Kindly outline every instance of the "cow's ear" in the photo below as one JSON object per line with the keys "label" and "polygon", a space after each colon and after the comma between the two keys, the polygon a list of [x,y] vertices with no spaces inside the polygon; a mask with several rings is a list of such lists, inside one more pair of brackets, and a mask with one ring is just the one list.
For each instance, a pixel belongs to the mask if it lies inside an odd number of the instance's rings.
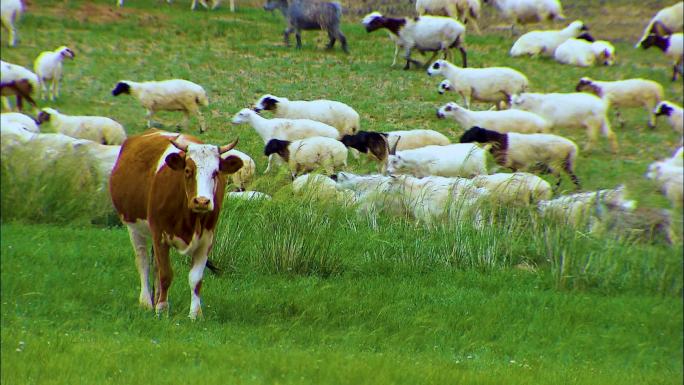
{"label": "cow's ear", "polygon": [[180,155],[181,154],[175,153],[170,153],[165,159],[165,163],[172,169],[177,171],[182,170],[185,168],[185,158]]}
{"label": "cow's ear", "polygon": [[239,170],[243,165],[242,160],[236,156],[232,155],[228,157],[220,159],[219,168],[220,171],[226,173],[233,173]]}

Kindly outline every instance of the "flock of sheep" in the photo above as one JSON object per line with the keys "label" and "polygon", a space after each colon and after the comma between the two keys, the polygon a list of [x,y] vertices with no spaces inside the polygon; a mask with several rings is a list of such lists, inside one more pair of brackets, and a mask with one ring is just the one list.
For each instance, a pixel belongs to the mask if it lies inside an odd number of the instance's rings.
{"label": "flock of sheep", "polygon": [[[683,133],[682,108],[665,100],[661,84],[644,78],[605,82],[583,77],[571,93],[529,93],[527,76],[509,67],[468,68],[464,44],[466,23],[478,31],[479,0],[417,0],[418,17],[389,18],[373,11],[361,20],[368,33],[385,27],[395,45],[394,66],[398,52],[403,49],[406,66],[425,66],[428,75],[444,77],[438,92],[460,94],[464,106],[451,101],[437,110],[437,118],[453,119],[466,130],[457,144],[433,129],[378,132],[361,130],[361,116],[349,105],[332,100],[294,100],[265,94],[252,107],[237,112],[231,122],[250,125],[264,142],[264,153],[268,158],[267,173],[284,163],[293,177],[293,190],[353,203],[363,212],[385,211],[412,215],[417,221],[429,224],[465,210],[481,218],[482,202],[497,202],[509,205],[536,205],[538,213],[553,213],[576,225],[598,204],[619,215],[637,215],[636,202],[624,198],[624,187],[553,197],[564,172],[579,190],[582,183],[574,173],[578,147],[573,140],[550,133],[557,128],[586,129],[588,138],[583,151],[592,151],[600,133],[610,141],[612,152],[618,152],[618,143],[607,116],[609,109],[643,107],[649,114],[648,126],[653,127],[657,116],[666,115],[674,130]],[[35,119],[17,112],[2,113],[2,150],[39,140],[59,152],[59,146],[85,147],[99,164],[106,182],[126,135],[123,126],[108,117],[68,116],[52,108],[43,108]],[[574,21],[562,30],[533,31],[524,34],[512,45],[510,56],[547,55],[562,63],[582,66],[613,64],[615,51],[610,42],[593,40],[582,21]],[[207,129],[201,110],[210,103],[202,86],[180,78],[161,81],[119,81],[112,90],[112,95],[130,94],[145,108],[148,128],[156,111],[183,111],[182,127],[187,127],[189,116],[198,116],[201,133]],[[5,96],[15,96],[20,110],[23,99],[36,106],[31,93],[40,88],[42,98],[57,99],[64,60],[74,58],[74,51],[64,46],[40,54],[34,62],[34,72],[15,64],[2,62],[3,109],[12,109]],[[682,71],[682,24],[684,1],[659,11],[650,22],[637,46],[656,46],[673,59],[673,81]],[[280,9],[289,21],[285,39],[294,31],[301,46],[302,17],[316,18],[319,29],[328,30],[330,49],[338,39],[347,52],[346,40],[339,29],[340,6],[303,8],[306,0],[268,0],[265,9]],[[503,15],[514,23],[565,19],[558,0],[491,0]],[[683,206],[684,164],[681,146],[671,157],[650,165],[647,177],[655,180],[675,208]],[[236,197],[269,198],[264,194],[246,190],[256,171],[255,162],[249,155],[233,149],[228,155],[238,155],[245,166],[231,177],[238,191],[229,194]],[[349,150],[356,159],[363,152],[378,164],[378,175],[357,175],[346,171]],[[2,0],[2,25],[10,31],[9,45],[16,44],[14,22],[22,8],[20,0]],[[488,175],[485,152],[489,151],[498,165],[514,172]],[[460,49],[463,68],[447,61],[452,48]],[[435,53],[424,65],[411,57],[414,51]],[[555,188],[534,173],[550,173],[558,177]],[[494,104],[491,110],[479,111],[469,109],[474,102]],[[41,133],[38,125],[51,124],[54,134]],[[442,11],[449,16],[421,16]],[[274,118],[263,117],[262,111],[272,111]],[[432,62],[440,52],[446,58]],[[669,222],[665,211],[660,221]],[[322,169],[326,175],[310,173]]]}

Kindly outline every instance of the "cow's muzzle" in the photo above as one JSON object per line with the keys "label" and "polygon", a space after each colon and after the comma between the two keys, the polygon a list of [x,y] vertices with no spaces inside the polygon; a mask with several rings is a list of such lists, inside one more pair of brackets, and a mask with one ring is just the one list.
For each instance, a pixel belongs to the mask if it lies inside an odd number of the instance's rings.
{"label": "cow's muzzle", "polygon": [[190,209],[194,212],[199,213],[203,213],[208,212],[213,210],[213,202],[209,198],[205,197],[196,197],[191,200]]}

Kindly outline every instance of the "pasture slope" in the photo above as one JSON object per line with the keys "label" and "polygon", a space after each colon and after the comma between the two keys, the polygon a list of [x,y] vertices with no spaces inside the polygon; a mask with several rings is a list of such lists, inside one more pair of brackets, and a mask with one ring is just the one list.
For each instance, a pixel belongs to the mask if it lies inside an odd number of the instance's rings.
{"label": "pasture slope", "polygon": [[[128,235],[103,205],[88,203],[103,196],[84,187],[83,165],[54,163],[39,177],[22,170],[43,166],[39,153],[22,152],[22,163],[2,157],[0,376],[2,384],[321,384],[681,384],[683,375],[681,210],[673,213],[679,237],[673,246],[570,231],[557,223],[537,223],[522,209],[500,209],[498,224],[478,230],[468,221],[425,228],[403,218],[381,216],[373,222],[335,204],[291,197],[286,173],[259,177],[250,188],[274,194],[273,202],[225,202],[212,259],[225,270],[221,276],[206,275],[203,293],[204,321],[188,321],[187,259],[174,254],[175,280],[170,292],[171,312],[159,319],[137,307],[138,280]],[[144,130],[143,109],[130,97],[113,98],[109,92],[118,80],[185,78],[205,86],[209,95],[207,142],[226,143],[239,135],[239,149],[253,155],[260,173],[265,167],[261,139],[247,126],[231,126],[231,116],[266,92],[296,99],[329,98],[351,104],[361,115],[364,130],[431,128],[456,138],[463,130],[452,123],[435,119],[435,109],[451,99],[436,94],[437,82],[422,71],[389,68],[393,48],[384,34],[366,34],[355,15],[346,15],[343,27],[352,53],[324,52],[324,34],[304,32],[302,51],[282,46],[282,17],[238,2],[238,13],[231,14],[225,5],[215,12],[188,12],[189,3],[179,0],[169,6],[153,0],[128,1],[122,11],[113,7],[114,1],[33,1],[19,25],[19,47],[2,49],[2,60],[29,66],[40,51],[67,44],[77,53],[74,61],[66,63],[62,95],[52,106],[68,114],[106,115],[120,121],[130,134]],[[568,17],[581,16],[590,26],[597,25],[597,37],[617,38],[618,66],[584,69],[561,66],[547,59],[511,59],[506,54],[514,39],[487,22],[484,35],[468,35],[467,44],[471,66],[509,65],[527,74],[533,91],[571,91],[581,75],[601,79],[644,77],[663,83],[668,99],[682,104],[682,82],[671,83],[669,63],[659,52],[631,48],[646,22],[630,26],[623,21],[650,14],[670,2],[625,0],[617,2],[578,2],[566,5]],[[626,183],[630,197],[647,207],[668,208],[668,203],[643,176],[649,163],[670,153],[681,140],[662,120],[650,131],[643,110],[625,110],[626,126],[614,125],[622,150],[612,155],[604,139],[592,154],[581,153],[576,169],[586,191]],[[370,172],[375,165],[351,160],[350,170]],[[582,145],[586,139],[584,132],[560,131]],[[616,21],[616,31],[600,23],[603,16]],[[161,120],[180,121],[180,115],[161,113]],[[602,7],[591,13],[583,5]],[[573,189],[567,179],[560,188]]]}

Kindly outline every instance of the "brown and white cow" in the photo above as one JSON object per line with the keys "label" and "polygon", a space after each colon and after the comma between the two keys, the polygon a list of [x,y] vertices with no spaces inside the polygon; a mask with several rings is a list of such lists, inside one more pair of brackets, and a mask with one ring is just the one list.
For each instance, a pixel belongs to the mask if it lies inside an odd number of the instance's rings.
{"label": "brown and white cow", "polygon": [[[139,301],[142,306],[155,309],[158,315],[168,307],[167,296],[173,275],[169,259],[169,248],[174,247],[182,254],[191,255],[192,265],[189,274],[191,294],[190,318],[194,319],[201,314],[200,292],[204,270],[212,243],[223,200],[227,174],[237,172],[243,164],[240,158],[232,155],[225,158],[219,156],[234,147],[237,141],[221,147],[202,143],[195,137],[151,129],[139,135],[128,137],[124,142],[110,178],[110,190],[113,204],[123,223],[127,225],[136,256],[136,264],[140,276],[141,286]],[[156,267],[155,298],[153,303],[148,282],[149,270],[149,258],[146,244],[151,237]]]}

